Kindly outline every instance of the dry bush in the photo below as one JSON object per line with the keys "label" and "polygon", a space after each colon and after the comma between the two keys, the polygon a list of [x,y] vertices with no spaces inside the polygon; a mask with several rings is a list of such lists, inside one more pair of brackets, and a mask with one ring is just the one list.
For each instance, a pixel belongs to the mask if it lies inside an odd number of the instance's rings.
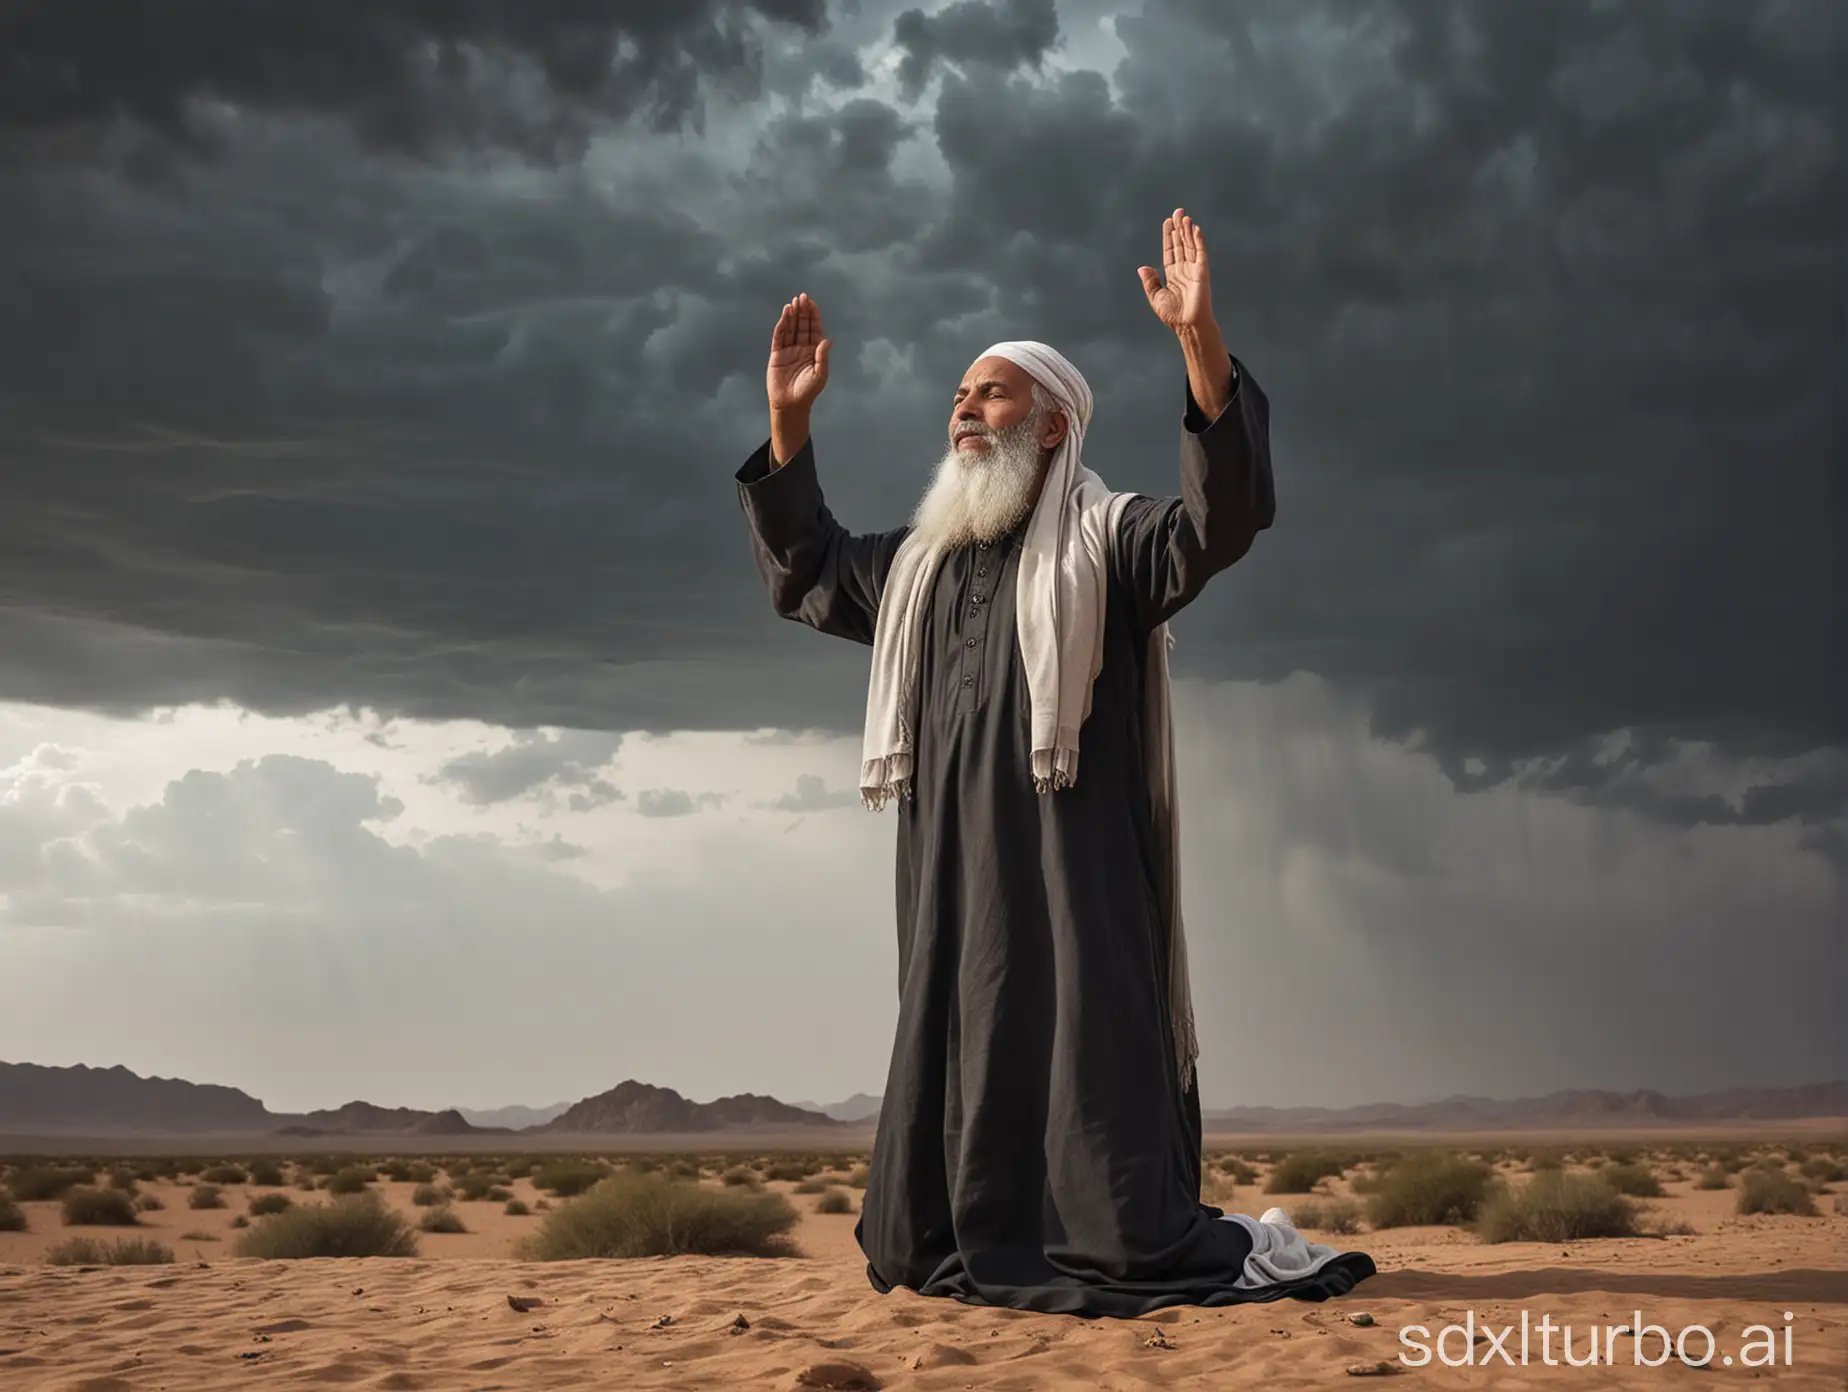
{"label": "dry bush", "polygon": [[28,1230],[28,1221],[24,1210],[4,1191],[0,1191],[0,1232],[19,1232]]}
{"label": "dry bush", "polygon": [[775,1192],[737,1192],[678,1182],[657,1174],[616,1173],[549,1214],[536,1232],[522,1241],[519,1255],[536,1260],[636,1257],[676,1254],[768,1256],[798,1256],[787,1234],[799,1217],[789,1198]]}
{"label": "dry bush", "polygon": [[1695,1178],[1694,1187],[1698,1190],[1709,1191],[1727,1189],[1730,1185],[1730,1175],[1722,1164],[1710,1164]]}
{"label": "dry bush", "polygon": [[411,1200],[414,1205],[426,1207],[447,1203],[455,1196],[449,1186],[430,1183],[420,1183],[413,1190]]}
{"label": "dry bush", "polygon": [[1360,1203],[1348,1198],[1339,1197],[1325,1200],[1309,1199],[1292,1205],[1290,1212],[1293,1225],[1298,1228],[1341,1235],[1350,1235],[1359,1231],[1362,1214]]}
{"label": "dry bush", "polygon": [[1216,1160],[1216,1169],[1229,1176],[1235,1185],[1246,1186],[1257,1184],[1259,1177],[1259,1173],[1256,1168],[1237,1155],[1228,1155]]}
{"label": "dry bush", "polygon": [[366,1192],[370,1183],[376,1178],[376,1170],[363,1166],[346,1166],[326,1178],[325,1187],[329,1194],[337,1196],[348,1196]]}
{"label": "dry bush", "polygon": [[536,1167],[531,1175],[535,1189],[547,1191],[559,1198],[570,1198],[585,1192],[610,1175],[610,1166],[600,1162],[581,1158],[547,1162]]}
{"label": "dry bush", "polygon": [[467,1233],[468,1229],[462,1219],[451,1207],[444,1205],[427,1210],[420,1218],[418,1226],[423,1232],[451,1234]]}
{"label": "dry bush", "polygon": [[193,1187],[188,1196],[188,1207],[197,1210],[224,1208],[226,1203],[218,1186],[211,1184],[200,1184]]}
{"label": "dry bush", "polygon": [[281,1187],[285,1182],[283,1170],[279,1164],[270,1160],[258,1160],[251,1163],[248,1170],[247,1182],[252,1185],[266,1187]]}
{"label": "dry bush", "polygon": [[[1367,1216],[1374,1227],[1472,1223],[1494,1178],[1489,1165],[1437,1151],[1414,1153],[1395,1162],[1380,1176],[1377,1187],[1368,1197]],[[1556,1172],[1545,1172],[1538,1180]]]}
{"label": "dry bush", "polygon": [[371,1189],[354,1196],[339,1197],[328,1202],[299,1205],[265,1220],[245,1233],[237,1245],[237,1255],[273,1259],[301,1259],[319,1257],[409,1257],[417,1255],[417,1236],[401,1215],[387,1207]]}
{"label": "dry bush", "polygon": [[62,1202],[63,1222],[68,1226],[131,1226],[139,1221],[133,1198],[119,1190],[77,1186],[66,1193]]}
{"label": "dry bush", "polygon": [[248,1181],[248,1171],[241,1165],[233,1163],[220,1163],[204,1169],[200,1174],[200,1179],[205,1182],[220,1185],[242,1185]]}
{"label": "dry bush", "polygon": [[761,1177],[754,1169],[741,1165],[735,1165],[724,1171],[720,1176],[721,1183],[728,1187],[744,1187],[754,1190],[761,1189],[763,1181]]}
{"label": "dry bush", "polygon": [[1491,1190],[1482,1205],[1475,1229],[1484,1242],[1530,1241],[1561,1242],[1599,1237],[1636,1236],[1637,1204],[1614,1188],[1601,1176],[1551,1171],[1537,1175],[1523,1187],[1501,1183]]}
{"label": "dry bush", "polygon": [[1665,1192],[1653,1173],[1646,1165],[1629,1162],[1621,1162],[1613,1165],[1604,1171],[1603,1176],[1610,1185],[1620,1193],[1633,1197],[1649,1198],[1663,1197]]}
{"label": "dry bush", "polygon": [[1564,1168],[1564,1160],[1558,1151],[1552,1150],[1535,1151],[1528,1159],[1526,1169],[1535,1173],[1560,1170]]}
{"label": "dry bush", "polygon": [[293,1206],[293,1201],[288,1195],[280,1193],[271,1193],[257,1196],[249,1201],[248,1210],[250,1215],[256,1217],[268,1216],[287,1211]]}
{"label": "dry bush", "polygon": [[155,1194],[149,1193],[139,1194],[135,1199],[136,1211],[147,1212],[164,1210],[166,1206],[165,1202]]}
{"label": "dry bush", "polygon": [[855,1166],[847,1181],[848,1187],[863,1189],[867,1186],[869,1175],[869,1166],[863,1163]]}
{"label": "dry bush", "polygon": [[850,1197],[846,1191],[837,1187],[830,1186],[821,1195],[814,1208],[814,1212],[821,1214],[849,1214],[855,1211]]}
{"label": "dry bush", "polygon": [[167,1264],[175,1260],[170,1248],[149,1238],[123,1239],[107,1243],[90,1237],[75,1237],[54,1246],[45,1252],[44,1261],[51,1265],[105,1266]]}
{"label": "dry bush", "polygon": [[1325,1177],[1339,1178],[1343,1170],[1342,1157],[1323,1152],[1295,1152],[1284,1156],[1273,1168],[1262,1189],[1267,1194],[1292,1194],[1309,1192],[1319,1180]]}
{"label": "dry bush", "polygon": [[1743,1174],[1735,1206],[1738,1214],[1766,1213],[1814,1216],[1817,1210],[1808,1188],[1798,1180],[1781,1170],[1773,1170],[1754,1167]]}
{"label": "dry bush", "polygon": [[507,1216],[529,1216],[532,1211],[527,1204],[516,1198],[507,1200],[503,1211]]}
{"label": "dry bush", "polygon": [[60,1198],[73,1187],[89,1181],[80,1179],[80,1172],[42,1165],[33,1165],[18,1168],[9,1175],[8,1188],[14,1198],[21,1202],[47,1201]]}
{"label": "dry bush", "polygon": [[1824,1183],[1840,1182],[1848,1177],[1842,1165],[1830,1156],[1822,1155],[1812,1155],[1800,1163],[1800,1173],[1806,1177]]}
{"label": "dry bush", "polygon": [[799,1181],[819,1172],[822,1167],[819,1161],[805,1160],[779,1159],[762,1167],[762,1177],[767,1181]]}

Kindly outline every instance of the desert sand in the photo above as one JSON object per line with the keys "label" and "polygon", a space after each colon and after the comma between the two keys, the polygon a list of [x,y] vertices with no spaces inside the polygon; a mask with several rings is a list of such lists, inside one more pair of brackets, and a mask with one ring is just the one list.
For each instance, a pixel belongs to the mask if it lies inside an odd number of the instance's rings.
{"label": "desert sand", "polygon": [[[1848,1384],[1848,1219],[1824,1196],[1820,1216],[1735,1215],[1732,1194],[1674,1181],[1648,1211],[1693,1227],[1692,1235],[1489,1245],[1458,1227],[1406,1227],[1311,1238],[1372,1253],[1381,1272],[1341,1301],[1164,1310],[1138,1320],[1089,1320],[979,1307],[871,1289],[852,1232],[855,1214],[815,1214],[813,1196],[797,1194],[799,1259],[679,1257],[559,1262],[516,1260],[513,1244],[542,1219],[506,1215],[498,1202],[456,1202],[469,1233],[420,1235],[417,1258],[258,1260],[233,1256],[233,1220],[260,1189],[226,1186],[227,1209],[189,1210],[182,1184],[142,1184],[167,1203],[131,1229],[65,1228],[57,1202],[24,1203],[29,1231],[0,1233],[0,1389],[187,1392],[278,1385],[402,1389],[723,1388],[1066,1389],[1225,1388],[1348,1385],[1356,1370],[1380,1366],[1428,1387],[1571,1386],[1590,1388],[1747,1384],[1840,1389]],[[1636,1366],[1629,1336],[1617,1336],[1615,1365],[1543,1367],[1537,1330],[1521,1365],[1518,1326],[1523,1312],[1573,1326],[1581,1356],[1585,1327],[1643,1323],[1714,1331],[1714,1366]],[[1401,1329],[1466,1323],[1517,1326],[1504,1345],[1516,1365],[1405,1367]],[[152,1237],[175,1250],[172,1265],[84,1268],[43,1264],[45,1249],[73,1235]],[[1755,1322],[1776,1330],[1774,1367],[1724,1366]],[[1243,1185],[1221,1205],[1252,1213],[1293,1202]],[[414,1219],[410,1184],[379,1181],[377,1191]],[[523,1178],[509,1187],[531,1205],[540,1197]],[[1460,1332],[1446,1346],[1454,1357],[1467,1347]]]}

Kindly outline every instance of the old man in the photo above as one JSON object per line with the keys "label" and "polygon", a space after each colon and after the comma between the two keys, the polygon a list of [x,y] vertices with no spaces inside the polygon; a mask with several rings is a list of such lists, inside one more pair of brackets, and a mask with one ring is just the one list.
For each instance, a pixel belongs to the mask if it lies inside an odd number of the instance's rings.
{"label": "old man", "polygon": [[872,647],[860,789],[867,808],[897,808],[899,1017],[857,1235],[873,1286],[1041,1311],[1132,1317],[1162,1306],[1340,1295],[1375,1269],[1368,1257],[1306,1242],[1277,1208],[1254,1220],[1201,1202],[1202,1127],[1179,889],[1174,760],[1168,700],[1168,621],[1246,552],[1275,516],[1265,395],[1224,342],[1214,316],[1204,233],[1179,207],[1162,225],[1162,269],[1138,268],[1148,306],[1179,342],[1186,372],[1178,497],[1111,492],[1082,458],[1093,394],[1065,356],[1034,340],[996,343],[973,362],[951,396],[946,448],[907,526],[865,535],[845,530],[824,503],[809,424],[833,346],[807,294],[786,303],[775,328],[766,376],[771,434],[735,475],[758,564],[777,614]]}

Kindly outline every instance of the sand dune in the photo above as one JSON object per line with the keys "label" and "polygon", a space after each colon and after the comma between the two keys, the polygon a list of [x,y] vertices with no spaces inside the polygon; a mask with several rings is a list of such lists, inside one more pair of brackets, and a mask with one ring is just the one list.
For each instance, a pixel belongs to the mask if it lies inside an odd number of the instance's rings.
{"label": "sand dune", "polygon": [[[820,1215],[799,1195],[801,1259],[668,1258],[535,1264],[512,1258],[513,1243],[539,1219],[507,1216],[496,1203],[457,1203],[471,1233],[421,1234],[418,1258],[260,1261],[230,1256],[241,1190],[227,1187],[228,1210],[188,1210],[182,1186],[145,1184],[169,1206],[145,1216],[138,1232],[174,1247],[175,1265],[84,1269],[42,1265],[44,1248],[71,1235],[52,1203],[25,1204],[32,1230],[0,1235],[0,1388],[134,1392],[281,1385],[394,1389],[741,1388],[849,1387],[858,1368],[889,1389],[1107,1389],[1345,1386],[1349,1368],[1399,1360],[1401,1328],[1465,1322],[1517,1324],[1522,1311],[1582,1330],[1643,1319],[1673,1330],[1698,1322],[1714,1330],[1723,1358],[1755,1321],[1791,1331],[1792,1364],[1756,1370],[1634,1366],[1625,1336],[1614,1368],[1541,1367],[1536,1334],[1526,1367],[1421,1367],[1400,1374],[1430,1386],[1550,1385],[1608,1388],[1747,1381],[1755,1370],[1776,1386],[1842,1389],[1848,1370],[1848,1217],[1734,1216],[1731,1195],[1674,1183],[1656,1208],[1692,1224],[1695,1236],[1487,1245],[1454,1228],[1397,1228],[1336,1241],[1373,1252],[1382,1273],[1341,1302],[1166,1310],[1137,1321],[1091,1321],[984,1308],[870,1289],[852,1235],[853,1215]],[[387,1200],[412,1212],[409,1184],[379,1184]],[[1248,1189],[1237,1206],[1254,1212],[1272,1201]],[[217,1234],[218,1242],[181,1239],[185,1231]],[[517,1311],[508,1296],[541,1302]]]}

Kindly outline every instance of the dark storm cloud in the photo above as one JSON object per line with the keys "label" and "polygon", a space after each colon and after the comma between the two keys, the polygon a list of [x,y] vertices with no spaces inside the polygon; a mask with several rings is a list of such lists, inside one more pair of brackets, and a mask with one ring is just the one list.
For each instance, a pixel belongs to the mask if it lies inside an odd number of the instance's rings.
{"label": "dark storm cloud", "polygon": [[904,100],[915,101],[941,62],[982,65],[1007,72],[1023,65],[1038,69],[1059,38],[1059,21],[1053,0],[958,0],[932,15],[914,7],[899,15],[894,26],[894,40],[905,55],[897,72]]}
{"label": "dark storm cloud", "polygon": [[574,731],[550,737],[534,732],[516,732],[512,744],[494,751],[473,751],[444,763],[433,780],[455,785],[463,802],[481,807],[534,793],[541,789],[569,792],[573,810],[585,810],[624,798],[624,794],[600,774],[621,745],[621,735]]}
{"label": "dark storm cloud", "polygon": [[[59,132],[103,127],[120,118],[190,154],[215,153],[224,137],[192,108],[200,100],[266,113],[333,116],[373,148],[425,158],[459,148],[501,147],[544,162],[578,158],[596,122],[638,117],[657,130],[702,124],[702,84],[747,94],[755,89],[759,51],[751,17],[793,25],[812,35],[822,28],[824,0],[627,0],[531,4],[504,0],[353,0],[349,3],[251,5],[234,0],[15,0],[0,12],[0,127]],[[520,83],[518,66],[529,66],[537,81]]]}
{"label": "dark storm cloud", "polygon": [[[729,474],[763,435],[762,360],[778,306],[800,289],[818,297],[837,345],[816,445],[835,511],[863,530],[895,524],[941,449],[950,387],[986,341],[1048,339],[1087,370],[1099,403],[1086,458],[1116,487],[1172,492],[1181,360],[1144,305],[1134,270],[1157,257],[1160,216],[1181,202],[1208,228],[1221,321],[1272,399],[1280,523],[1177,624],[1182,674],[1272,680],[1308,668],[1369,703],[1375,734],[1420,744],[1464,788],[1501,780],[1523,759],[1536,785],[1683,823],[1840,817],[1841,763],[1821,760],[1738,797],[1664,791],[1643,775],[1691,740],[1734,758],[1790,759],[1848,736],[1835,383],[1841,374],[1839,24],[1829,5],[1168,3],[1116,18],[1125,57],[1113,73],[1057,71],[1051,60],[1103,12],[1097,4],[820,9],[812,6],[450,7],[120,7],[79,27],[65,5],[5,11],[0,316],[0,696],[119,711],[222,697],[278,714],[347,703],[396,714],[583,728],[858,727],[865,653],[775,621],[751,570]],[[181,152],[155,187],[108,172],[150,142]],[[839,91],[893,65],[917,106]],[[706,143],[653,132],[697,95]]]}

